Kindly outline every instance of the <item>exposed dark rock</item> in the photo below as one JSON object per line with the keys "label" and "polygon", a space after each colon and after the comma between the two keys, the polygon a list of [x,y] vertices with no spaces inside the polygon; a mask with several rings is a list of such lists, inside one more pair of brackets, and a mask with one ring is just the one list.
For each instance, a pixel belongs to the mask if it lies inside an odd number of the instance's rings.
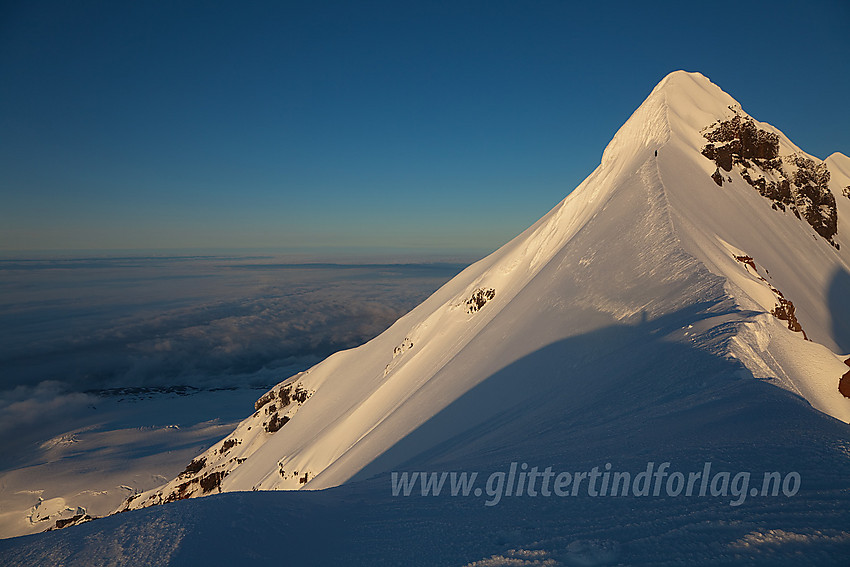
{"label": "exposed dark rock", "polygon": [[846,186],[842,191],[843,195],[849,199],[850,199],[850,186]]}
{"label": "exposed dark rock", "polygon": [[795,204],[803,216],[816,232],[827,240],[831,240],[837,231],[837,212],[835,198],[828,188],[830,174],[825,164],[817,164],[812,160],[803,156],[796,156],[794,161],[797,168],[793,176],[793,183],[796,188],[795,195]]}
{"label": "exposed dark rock", "polygon": [[731,153],[737,155],[739,159],[749,159],[761,161],[773,160],[778,157],[779,147],[779,136],[774,133],[759,129],[751,118],[737,115],[731,119],[726,121],[719,122],[715,128],[705,134],[706,139],[714,143],[716,148],[727,146]]}
{"label": "exposed dark rock", "polygon": [[[850,371],[849,371],[843,375],[839,382],[839,391],[845,398],[850,398]],[[846,365],[850,366],[850,357],[844,361]]]}
{"label": "exposed dark rock", "polygon": [[291,419],[287,416],[280,417],[276,412],[267,423],[265,423],[264,427],[267,432],[272,433],[276,432],[282,428],[289,420]]}
{"label": "exposed dark rock", "polygon": [[220,492],[220,486],[223,479],[227,473],[224,471],[218,471],[205,476],[200,481],[200,485],[203,493],[205,494],[218,488]]}
{"label": "exposed dark rock", "polygon": [[723,177],[718,168],[711,176],[718,186],[722,186],[723,184]]}
{"label": "exposed dark rock", "polygon": [[268,404],[274,400],[279,399],[279,405],[276,403],[271,405],[266,408],[266,415],[270,415],[278,410],[278,408],[283,409],[294,401],[302,404],[310,397],[311,393],[299,384],[294,386],[290,384],[279,389],[270,391],[263,395],[255,404],[255,408],[258,412],[254,414],[256,418],[259,414],[259,409]]}
{"label": "exposed dark rock", "polygon": [[236,446],[240,442],[236,439],[227,439],[224,443],[219,452],[221,454],[225,453],[232,448]]}
{"label": "exposed dark rock", "polygon": [[288,386],[283,388],[279,391],[279,395],[281,402],[283,408],[291,402],[290,394],[292,390],[292,386]]}
{"label": "exposed dark rock", "polygon": [[721,146],[715,146],[715,144],[708,144],[702,149],[702,154],[709,159],[715,162],[718,168],[721,168],[727,172],[731,171],[733,162],[732,157],[732,148],[728,143]]}
{"label": "exposed dark rock", "polygon": [[740,116],[735,109],[736,114],[733,118],[715,123],[703,135],[709,142],[702,150],[702,154],[716,164],[717,168],[711,178],[721,187],[722,181],[720,170],[730,171],[735,166],[739,167],[742,178],[763,196],[773,201],[772,208],[783,211],[789,206],[797,218],[805,220],[821,236],[835,246],[833,238],[837,231],[837,211],[834,195],[827,189],[830,175],[825,163],[819,164],[804,156],[798,155],[779,157],[779,135],[758,128],[752,118]]}
{"label": "exposed dark rock", "polygon": [[[717,123],[703,135],[710,142],[701,150],[704,156],[716,163],[717,167],[729,172],[735,164],[743,167],[746,180],[749,175],[747,170],[755,166],[765,171],[779,171],[781,167],[781,160],[778,156],[779,148],[779,135],[758,128],[752,119],[737,115],[731,119]],[[777,192],[782,190],[769,187],[766,181],[760,190],[761,194]],[[752,186],[755,180],[751,178],[747,180]]]}
{"label": "exposed dark rock", "polygon": [[468,313],[474,313],[481,309],[487,302],[495,297],[495,289],[489,288],[480,288],[475,290],[470,298],[466,300],[466,304],[468,307]]}
{"label": "exposed dark rock", "polygon": [[773,201],[777,207],[784,212],[786,205],[794,206],[790,182],[784,178],[778,181],[766,180],[762,175],[754,179],[747,168],[741,171],[742,178],[759,192],[763,196]]}
{"label": "exposed dark rock", "polygon": [[295,388],[295,390],[291,396],[291,398],[300,404],[303,404],[310,397],[310,393],[305,389],[303,389],[300,385]]}
{"label": "exposed dark rock", "polygon": [[796,332],[803,332],[804,337],[806,336],[802,328],[795,315],[795,308],[792,302],[780,296],[778,299],[778,303],[771,313],[776,317],[781,320],[787,321],[789,329]]}
{"label": "exposed dark rock", "polygon": [[299,483],[302,484],[306,484],[308,481],[309,472],[305,472],[303,477],[300,477],[299,479]]}
{"label": "exposed dark rock", "polygon": [[735,259],[740,262],[748,265],[752,267],[755,272],[758,273],[755,263],[753,258],[747,255],[741,256],[735,256]]}
{"label": "exposed dark rock", "polygon": [[849,371],[843,375],[839,382],[839,391],[845,398],[850,398],[850,371]]}
{"label": "exposed dark rock", "polygon": [[192,479],[194,480],[184,482],[179,485],[168,495],[164,501],[166,503],[168,503],[188,498],[189,494],[188,490],[191,484],[199,482],[197,479]]}
{"label": "exposed dark rock", "polygon": [[201,457],[190,462],[181,474],[181,476],[190,475],[196,474],[202,470],[206,464],[206,457]]}
{"label": "exposed dark rock", "polygon": [[254,404],[255,410],[258,410],[266,404],[275,399],[276,395],[275,390],[271,390],[259,398]]}
{"label": "exposed dark rock", "polygon": [[60,519],[56,520],[54,528],[57,529],[61,529],[75,522],[80,519],[85,515],[80,514],[66,519]]}
{"label": "exposed dark rock", "polygon": [[[136,506],[146,507],[204,495],[219,489],[222,481],[230,472],[246,461],[248,457],[227,456],[228,452],[242,443],[240,439],[231,437],[225,439],[215,448],[211,448],[207,452],[191,461],[175,480],[168,483],[167,487],[147,495],[142,502],[135,501]],[[291,420],[293,415],[314,393],[296,382],[291,382],[285,386],[277,386],[256,401],[254,417],[258,418],[253,426],[262,427],[267,433],[275,433]],[[125,501],[124,510],[130,509],[131,502],[137,498],[137,494]],[[268,415],[267,421],[261,422],[263,414]]]}
{"label": "exposed dark rock", "polygon": [[62,529],[69,526],[79,524],[95,519],[95,518],[87,514],[79,514],[70,518],[64,519],[60,519],[56,520],[55,525],[48,530]]}
{"label": "exposed dark rock", "polygon": [[764,282],[775,295],[777,300],[777,304],[771,312],[773,316],[788,323],[788,328],[793,331],[802,333],[804,339],[808,340],[807,336],[795,315],[795,308],[792,302],[786,299],[781,291],[775,287],[763,277],[759,273],[753,258],[747,255],[733,256],[738,262],[750,266],[760,281]]}

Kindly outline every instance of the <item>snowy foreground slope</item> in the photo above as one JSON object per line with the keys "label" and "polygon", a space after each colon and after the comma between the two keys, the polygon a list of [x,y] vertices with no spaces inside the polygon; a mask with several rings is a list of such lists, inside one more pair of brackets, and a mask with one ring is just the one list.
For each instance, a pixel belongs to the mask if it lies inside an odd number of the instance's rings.
{"label": "snowy foreground slope", "polygon": [[[850,401],[838,391],[850,343],[850,158],[836,153],[824,163],[802,151],[775,128],[750,118],[737,102],[701,75],[676,71],[662,81],[610,142],[597,169],[559,205],[511,242],[461,273],[377,338],[360,347],[335,354],[308,371],[287,379],[256,402],[255,413],[163,487],[131,497],[119,511],[145,508],[53,533],[0,542],[0,551],[13,564],[87,563],[98,557],[111,563],[192,564],[284,557],[297,563],[334,563],[346,555],[355,563],[516,565],[737,563],[842,564],[850,552]],[[390,471],[505,471],[512,462],[576,472],[611,463],[614,470],[640,472],[650,463],[671,462],[671,470],[698,471],[709,461],[715,470],[798,473],[802,484],[794,496],[754,496],[732,507],[728,497],[507,497],[490,507],[480,497],[391,497]]]}

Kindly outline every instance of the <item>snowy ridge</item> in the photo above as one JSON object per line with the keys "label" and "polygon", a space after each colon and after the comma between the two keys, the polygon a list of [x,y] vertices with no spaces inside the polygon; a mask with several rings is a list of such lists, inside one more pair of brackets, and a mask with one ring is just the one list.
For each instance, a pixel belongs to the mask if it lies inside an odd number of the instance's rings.
{"label": "snowy ridge", "polygon": [[[604,396],[602,388],[633,388],[634,377],[603,371],[624,347],[612,340],[566,355],[552,348],[616,329],[650,329],[668,342],[741,364],[741,375],[775,384],[804,398],[818,410],[850,423],[850,402],[837,391],[838,380],[846,370],[839,355],[849,340],[835,320],[836,281],[850,272],[850,198],[840,193],[850,182],[850,159],[838,153],[827,160],[839,220],[834,245],[789,210],[779,211],[746,180],[739,166],[723,172],[722,186],[711,177],[720,168],[702,153],[708,127],[737,116],[750,118],[733,98],[700,74],[677,72],[668,75],[614,136],[595,172],[539,221],[491,255],[473,264],[375,339],[359,347],[336,354],[272,390],[279,401],[282,387],[300,388],[310,396],[268,410],[273,397],[232,434],[193,461],[188,472],[160,488],[132,497],[121,510],[223,491],[319,489],[369,477],[406,462],[484,454],[524,446],[530,451],[557,444],[558,439],[542,436],[529,446],[520,432],[565,412],[587,412]],[[647,411],[654,401],[678,395],[671,403],[681,412],[694,403],[693,393],[712,384],[672,372],[657,378],[645,376],[634,402]],[[775,316],[777,290],[795,306],[796,316],[810,341]],[[758,128],[777,135],[780,157],[802,156],[817,163],[772,126],[754,120]],[[273,414],[288,418],[278,429],[266,427]],[[623,413],[615,417],[624,424],[637,417]],[[737,257],[753,258],[753,271]]]}

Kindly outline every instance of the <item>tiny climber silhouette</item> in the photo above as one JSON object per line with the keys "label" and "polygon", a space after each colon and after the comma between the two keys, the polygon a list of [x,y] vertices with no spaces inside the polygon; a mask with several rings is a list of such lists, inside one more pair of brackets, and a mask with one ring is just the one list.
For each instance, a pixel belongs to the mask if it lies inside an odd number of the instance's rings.
{"label": "tiny climber silhouette", "polygon": [[655,152],[655,156],[656,158],[658,154],[658,150],[656,148]]}

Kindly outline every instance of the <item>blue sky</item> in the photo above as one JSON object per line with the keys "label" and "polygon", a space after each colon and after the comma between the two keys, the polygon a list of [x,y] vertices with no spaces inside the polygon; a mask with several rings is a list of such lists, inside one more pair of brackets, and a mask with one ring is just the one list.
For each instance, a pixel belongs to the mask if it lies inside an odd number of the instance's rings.
{"label": "blue sky", "polygon": [[850,5],[845,1],[785,2],[458,2],[121,2],[115,1],[4,1],[0,15],[0,250],[79,249],[390,247],[434,251],[494,249],[538,219],[593,170],[611,136],[663,76],[676,69],[700,71],[740,101],[749,113],[780,128],[801,147],[822,158],[836,150],[850,155],[850,72]]}

